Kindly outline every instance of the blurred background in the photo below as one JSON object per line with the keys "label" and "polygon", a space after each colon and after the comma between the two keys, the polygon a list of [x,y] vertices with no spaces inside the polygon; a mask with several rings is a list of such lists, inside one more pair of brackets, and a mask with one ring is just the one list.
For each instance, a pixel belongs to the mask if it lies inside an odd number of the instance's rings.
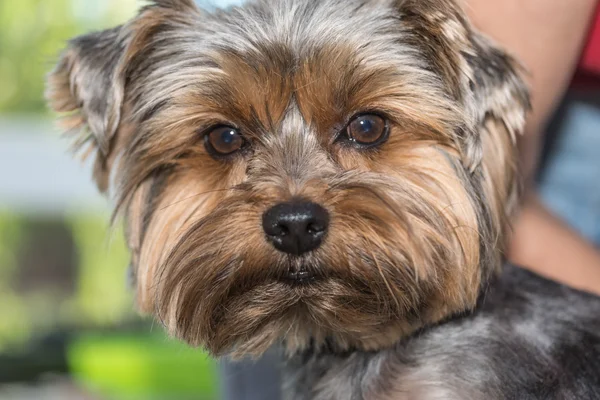
{"label": "blurred background", "polygon": [[[61,139],[43,100],[44,75],[51,69],[66,41],[76,35],[121,24],[133,15],[142,2],[137,0],[0,0],[0,400],[67,400],[76,399],[105,400],[218,399],[223,397],[225,385],[220,372],[224,370],[201,351],[190,349],[166,337],[160,326],[135,315],[126,278],[128,259],[120,230],[109,231],[107,202],[97,194],[91,182],[89,165],[77,163],[67,152],[68,142]],[[548,166],[540,176],[541,193],[551,208],[587,237],[600,237],[600,221],[586,216],[596,215],[600,204],[600,191],[585,190],[584,204],[578,203],[572,177],[585,170],[590,182],[600,182],[600,162],[579,168],[580,160],[598,159],[598,146],[600,127],[600,90],[571,90],[551,125],[545,155]],[[229,366],[236,379],[229,379],[228,391],[266,385],[256,376]],[[243,0],[197,0],[204,8],[223,7]],[[262,367],[263,377],[270,374],[268,367]],[[252,366],[245,369],[260,372],[261,368]],[[558,133],[569,132],[568,139]]]}
{"label": "blurred background", "polygon": [[[135,315],[126,281],[128,258],[120,231],[109,232],[107,203],[97,193],[91,182],[89,167],[72,159],[67,150],[68,144],[55,128],[43,98],[44,76],[51,69],[66,41],[72,37],[89,31],[107,28],[123,22],[133,15],[142,2],[134,0],[0,0],[0,400],[139,399],[220,399],[218,368],[203,352],[190,349],[165,337],[161,327]],[[197,1],[206,7],[225,6],[236,1]]]}

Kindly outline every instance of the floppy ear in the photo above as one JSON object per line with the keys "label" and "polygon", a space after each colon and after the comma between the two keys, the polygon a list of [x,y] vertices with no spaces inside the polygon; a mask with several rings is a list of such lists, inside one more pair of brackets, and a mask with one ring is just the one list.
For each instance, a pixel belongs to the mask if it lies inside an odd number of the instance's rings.
{"label": "floppy ear", "polygon": [[461,52],[465,67],[463,72],[468,80],[469,91],[463,99],[466,110],[472,118],[476,130],[486,126],[491,120],[502,125],[510,136],[512,141],[516,142],[518,134],[523,132],[526,116],[530,109],[529,91],[522,77],[525,72],[523,68],[512,56],[475,30],[471,30],[469,37],[469,44]]}
{"label": "floppy ear", "polygon": [[47,83],[46,96],[51,107],[55,112],[69,113],[62,121],[62,126],[70,131],[82,133],[74,142],[77,150],[89,142],[91,146],[90,151],[96,150],[97,154],[94,169],[94,178],[101,192],[107,190],[110,162],[111,164],[115,136],[121,121],[121,111],[124,95],[124,62],[125,50],[128,44],[128,37],[123,34],[123,26],[115,28],[78,37],[71,40],[55,68],[48,76]]}
{"label": "floppy ear", "polygon": [[144,43],[152,34],[153,28],[174,13],[180,13],[197,10],[193,0],[155,0],[151,5],[143,9],[137,17],[127,24],[103,31],[84,35],[71,40],[61,55],[58,63],[47,79],[46,97],[53,111],[67,114],[61,121],[65,130],[78,134],[74,144],[77,151],[87,144],[91,145],[83,154],[96,153],[93,175],[100,192],[106,192],[109,183],[110,169],[117,155],[115,151],[123,123],[124,113],[125,88],[127,76],[127,66],[131,61],[144,47]]}
{"label": "floppy ear", "polygon": [[518,204],[520,184],[518,162],[517,138],[524,128],[526,115],[530,108],[528,89],[522,77],[524,70],[517,61],[474,28],[459,5],[458,0],[396,0],[400,11],[399,20],[404,24],[409,43],[418,50],[427,66],[440,77],[449,97],[463,109],[465,125],[457,127],[455,135],[461,154],[461,161],[476,192],[474,196],[485,211],[480,218],[488,227],[479,234],[485,239],[486,249],[482,253],[495,256],[494,264],[499,265],[498,250],[504,248],[510,218]]}
{"label": "floppy ear", "polygon": [[[473,131],[479,143],[467,143],[476,160],[480,160],[482,178],[481,183],[486,199],[496,217],[511,217],[518,204],[521,180],[519,165],[518,140],[525,127],[526,117],[531,107],[528,88],[521,76],[526,72],[517,61],[474,29],[470,36],[470,46],[461,53],[466,63],[465,73],[468,79],[470,92],[463,100],[467,112],[472,116],[474,124]],[[506,228],[506,221],[496,221]]]}
{"label": "floppy ear", "polygon": [[462,133],[464,141],[464,161],[471,171],[480,164],[482,156],[479,131],[491,118],[505,125],[508,132],[513,137],[523,129],[526,114],[530,107],[528,90],[521,76],[523,70],[513,58],[474,29],[456,0],[397,0],[401,21],[407,28],[408,41],[418,49],[427,65],[441,76],[450,96],[462,103],[466,116],[467,125]]}

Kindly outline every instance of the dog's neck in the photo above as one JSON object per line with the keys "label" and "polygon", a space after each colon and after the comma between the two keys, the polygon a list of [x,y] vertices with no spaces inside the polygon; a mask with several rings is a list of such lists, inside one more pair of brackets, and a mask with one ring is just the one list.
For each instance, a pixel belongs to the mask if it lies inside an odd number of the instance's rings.
{"label": "dog's neck", "polygon": [[311,400],[315,398],[315,388],[322,386],[319,399],[365,399],[373,396],[375,390],[380,391],[383,378],[381,374],[382,366],[389,361],[396,352],[389,349],[376,352],[366,352],[357,350],[345,351],[335,351],[334,349],[322,347],[318,349],[312,348],[304,351],[289,358],[285,361],[283,390],[285,400]]}
{"label": "dog's neck", "polygon": [[[403,370],[410,371],[411,361],[403,355],[410,353],[423,334],[454,321],[458,322],[475,314],[482,308],[489,286],[497,279],[493,279],[484,286],[474,309],[453,315],[438,323],[426,326],[409,336],[400,338],[395,345],[375,351],[367,351],[356,349],[341,349],[329,340],[318,346],[312,341],[308,348],[286,358],[284,363],[283,390],[285,400],[363,400],[379,398],[388,390],[391,383]],[[318,394],[314,395],[317,388]]]}

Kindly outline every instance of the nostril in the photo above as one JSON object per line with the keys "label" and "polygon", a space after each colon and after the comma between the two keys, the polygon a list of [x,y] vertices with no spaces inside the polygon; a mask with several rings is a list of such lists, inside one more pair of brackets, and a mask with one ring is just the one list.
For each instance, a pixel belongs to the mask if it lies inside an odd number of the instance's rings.
{"label": "nostril", "polygon": [[263,228],[269,241],[279,250],[284,252],[298,255],[315,249],[319,247],[328,228],[329,220],[329,214],[323,207],[317,204],[308,202],[291,202],[289,203],[281,203],[267,210],[263,215]]}
{"label": "nostril", "polygon": [[316,234],[323,233],[325,230],[324,224],[317,222],[310,222],[307,227],[307,232],[310,234]]}
{"label": "nostril", "polygon": [[282,223],[278,223],[280,224],[277,224],[277,231],[279,236],[285,236],[289,234],[290,232],[288,226]]}

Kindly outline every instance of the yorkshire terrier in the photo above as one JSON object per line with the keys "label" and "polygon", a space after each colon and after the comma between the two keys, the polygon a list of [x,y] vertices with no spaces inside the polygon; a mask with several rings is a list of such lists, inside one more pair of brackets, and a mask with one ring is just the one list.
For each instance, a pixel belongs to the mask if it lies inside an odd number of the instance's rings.
{"label": "yorkshire terrier", "polygon": [[139,310],[157,317],[172,335],[215,355],[258,356],[273,345],[280,345],[286,354],[285,397],[292,400],[317,399],[600,399],[600,299],[502,263],[509,222],[518,204],[517,140],[530,105],[519,64],[474,29],[455,0],[258,0],[210,14],[197,8],[192,0],[154,0],[125,25],[73,39],[48,79],[47,97],[53,109],[67,114],[62,123],[79,133],[75,144],[95,154],[94,177],[100,190],[115,196],[115,216],[124,218]]}

